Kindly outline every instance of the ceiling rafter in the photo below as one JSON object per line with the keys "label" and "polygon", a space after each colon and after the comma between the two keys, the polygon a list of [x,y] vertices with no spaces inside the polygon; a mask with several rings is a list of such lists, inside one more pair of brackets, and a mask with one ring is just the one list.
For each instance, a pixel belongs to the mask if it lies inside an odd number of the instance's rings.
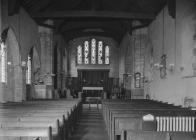
{"label": "ceiling rafter", "polygon": [[[86,35],[94,33],[87,33],[86,31],[90,32],[95,31],[94,35],[99,32],[92,29],[100,29],[104,31],[109,35],[115,34],[112,36],[119,39],[121,34],[125,34],[127,31],[130,32],[133,30],[145,27],[153,20],[161,9],[166,5],[169,0],[125,0],[120,1],[118,0],[57,0],[14,0],[17,1],[22,1],[21,5],[25,8],[30,15],[38,24],[38,25],[53,29],[57,33],[67,34],[67,38],[71,33],[71,36],[78,36],[77,32],[81,35],[83,34]],[[140,21],[142,25],[132,27],[131,22],[135,20]],[[43,23],[49,19],[54,20],[54,25],[50,25]],[[84,33],[84,29],[87,29]],[[98,34],[103,34],[102,32]],[[76,30],[80,30],[78,32]]]}
{"label": "ceiling rafter", "polygon": [[[84,19],[78,18],[70,19],[72,18],[66,18],[62,20],[58,20],[56,21],[61,21],[61,23],[57,26],[59,27],[57,27],[59,31],[63,29],[63,28],[67,26],[67,28],[71,28],[69,27],[71,23],[72,25],[70,26],[86,26],[84,27],[89,26],[94,26],[91,24],[96,24],[96,26],[100,25],[101,27],[103,24],[111,27],[111,23],[114,24],[120,24],[126,22],[126,20],[110,19],[106,19],[106,18],[99,20],[101,19],[94,19],[88,20],[90,19],[86,20],[84,17]],[[117,27],[120,28],[120,26]],[[129,19],[128,21],[130,21]],[[80,24],[77,24],[78,23]],[[86,25],[83,25],[84,24]]]}
{"label": "ceiling rafter", "polygon": [[56,11],[52,12],[44,12],[32,13],[31,16],[35,18],[47,18],[51,19],[72,18],[103,18],[120,19],[153,19],[155,18],[155,14],[137,13],[122,12],[108,11]]}
{"label": "ceiling rafter", "polygon": [[123,34],[119,34],[118,32],[118,34],[115,32],[108,31],[100,32],[84,32],[81,30],[77,30],[73,31],[62,33],[64,36],[66,40],[67,41],[68,41],[75,38],[79,37],[88,36],[101,36],[110,37],[119,42],[121,41],[121,38]]}
{"label": "ceiling rafter", "polygon": [[54,25],[50,25],[45,23],[38,23],[39,26],[41,26],[52,29],[55,29],[55,26]]}
{"label": "ceiling rafter", "polygon": [[63,30],[60,32],[65,33],[66,33],[74,31],[83,31],[87,29],[89,30],[93,29],[91,30],[96,29],[101,29],[105,32],[115,33],[116,34],[120,34],[124,32],[120,31],[110,28],[110,29],[106,27],[92,28],[85,28],[79,27],[77,28],[76,28],[68,30]]}
{"label": "ceiling rafter", "polygon": [[101,28],[114,30],[118,32],[126,31],[125,30],[125,29],[121,27],[120,28],[121,22],[117,23],[107,22],[82,22],[78,25],[79,24],[74,24],[74,22],[70,22],[72,23],[66,24],[67,25],[61,28],[63,31],[69,31],[79,28],[77,29],[82,29],[80,28],[84,29],[87,28],[85,29],[92,28]]}

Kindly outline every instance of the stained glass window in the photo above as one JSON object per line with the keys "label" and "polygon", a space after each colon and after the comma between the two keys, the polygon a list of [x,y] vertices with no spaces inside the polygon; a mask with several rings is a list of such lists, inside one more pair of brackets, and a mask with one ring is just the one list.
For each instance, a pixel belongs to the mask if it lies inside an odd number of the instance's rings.
{"label": "stained glass window", "polygon": [[0,45],[1,47],[0,51],[1,59],[1,82],[3,83],[7,83],[7,49],[6,45],[2,42]]}
{"label": "stained glass window", "polygon": [[79,45],[77,49],[77,62],[78,64],[82,64],[82,47]]}
{"label": "stained glass window", "polygon": [[96,64],[96,40],[94,39],[92,39],[91,44],[91,64]]}
{"label": "stained glass window", "polygon": [[105,49],[105,64],[109,64],[109,46],[106,46]]}
{"label": "stained glass window", "polygon": [[103,45],[102,41],[99,41],[98,44],[98,64],[103,64],[102,58],[103,54]]}
{"label": "stained glass window", "polygon": [[110,58],[109,46],[104,44],[104,42],[99,40],[97,42],[97,40],[93,38],[94,39],[84,41],[84,45],[79,45],[77,48],[77,64],[108,64],[110,63],[110,59],[109,56]]}
{"label": "stained glass window", "polygon": [[26,84],[31,84],[31,69],[32,61],[30,55],[28,55],[27,65],[26,76]]}
{"label": "stained glass window", "polygon": [[85,64],[89,64],[89,42],[87,41],[85,41],[84,46],[84,62]]}

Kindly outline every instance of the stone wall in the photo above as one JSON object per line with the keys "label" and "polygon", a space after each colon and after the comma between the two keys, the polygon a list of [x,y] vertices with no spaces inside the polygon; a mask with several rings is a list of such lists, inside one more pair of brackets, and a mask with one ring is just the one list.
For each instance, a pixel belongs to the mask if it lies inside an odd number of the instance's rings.
{"label": "stone wall", "polygon": [[[143,98],[143,91],[142,93],[144,86],[143,88],[144,70],[144,64],[146,43],[147,33],[147,29],[141,29],[139,30],[133,31],[131,35],[127,33],[123,38],[121,43],[120,46],[119,66],[119,73],[120,85],[123,83],[126,90],[126,93],[128,97],[129,98],[131,94],[138,97]],[[135,87],[135,83],[134,74],[138,72],[141,73],[140,87],[136,89]],[[136,98],[134,97],[132,96],[132,98]],[[139,89],[139,93],[138,91]]]}
{"label": "stone wall", "polygon": [[[195,41],[196,31],[195,33],[196,25],[196,18],[195,20],[196,12],[196,6],[194,1],[190,0],[177,0],[176,3],[176,19],[172,18],[168,13],[168,9],[167,6],[160,12],[156,18],[150,25],[148,29],[148,35],[149,35],[147,48],[146,50],[148,55],[145,60],[145,75],[148,80],[146,83],[146,88],[145,92],[150,95],[151,98],[159,100],[186,106],[188,104],[192,106],[196,106],[196,84],[195,86],[196,80],[195,68],[196,60],[196,56],[195,52],[196,48]],[[160,69],[156,66],[155,68],[153,64],[160,64],[161,61],[161,57],[164,53],[166,56],[166,77],[161,79],[160,74]]]}
{"label": "stone wall", "polygon": [[42,80],[45,85],[51,85],[52,87],[53,83],[52,77],[53,69],[53,45],[54,47],[53,40],[53,31],[54,30],[43,27],[39,27],[39,34],[41,46],[41,71],[40,80]]}
{"label": "stone wall", "polygon": [[125,37],[123,37],[119,47],[120,47],[119,56],[119,84],[123,83],[123,74],[127,73],[126,72],[125,70],[125,66],[126,54],[125,56],[127,48],[130,47],[131,47],[130,44],[130,39],[131,37],[128,33],[123,36]]}

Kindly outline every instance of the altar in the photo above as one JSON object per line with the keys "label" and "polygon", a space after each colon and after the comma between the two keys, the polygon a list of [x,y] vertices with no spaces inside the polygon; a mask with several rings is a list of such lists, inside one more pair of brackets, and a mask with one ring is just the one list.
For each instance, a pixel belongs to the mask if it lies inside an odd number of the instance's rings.
{"label": "altar", "polygon": [[84,93],[84,97],[102,97],[102,95],[104,88],[102,87],[83,87],[82,90],[83,95]]}
{"label": "altar", "polygon": [[83,87],[82,89],[83,91],[87,90],[85,91],[89,90],[93,91],[94,90],[103,91],[103,87]]}
{"label": "altar", "polygon": [[104,88],[102,87],[83,87],[82,90],[83,95],[85,102],[89,103],[89,108],[90,110],[90,105],[94,103],[97,104],[97,109],[98,107],[98,105],[100,102],[103,97],[103,95],[104,91],[103,93]]}

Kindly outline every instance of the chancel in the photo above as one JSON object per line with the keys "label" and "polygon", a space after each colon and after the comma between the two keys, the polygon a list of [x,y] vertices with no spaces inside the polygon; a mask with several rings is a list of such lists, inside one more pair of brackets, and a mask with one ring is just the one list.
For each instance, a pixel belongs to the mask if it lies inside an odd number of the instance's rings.
{"label": "chancel", "polygon": [[196,140],[196,72],[196,0],[190,0],[0,0],[0,140]]}

